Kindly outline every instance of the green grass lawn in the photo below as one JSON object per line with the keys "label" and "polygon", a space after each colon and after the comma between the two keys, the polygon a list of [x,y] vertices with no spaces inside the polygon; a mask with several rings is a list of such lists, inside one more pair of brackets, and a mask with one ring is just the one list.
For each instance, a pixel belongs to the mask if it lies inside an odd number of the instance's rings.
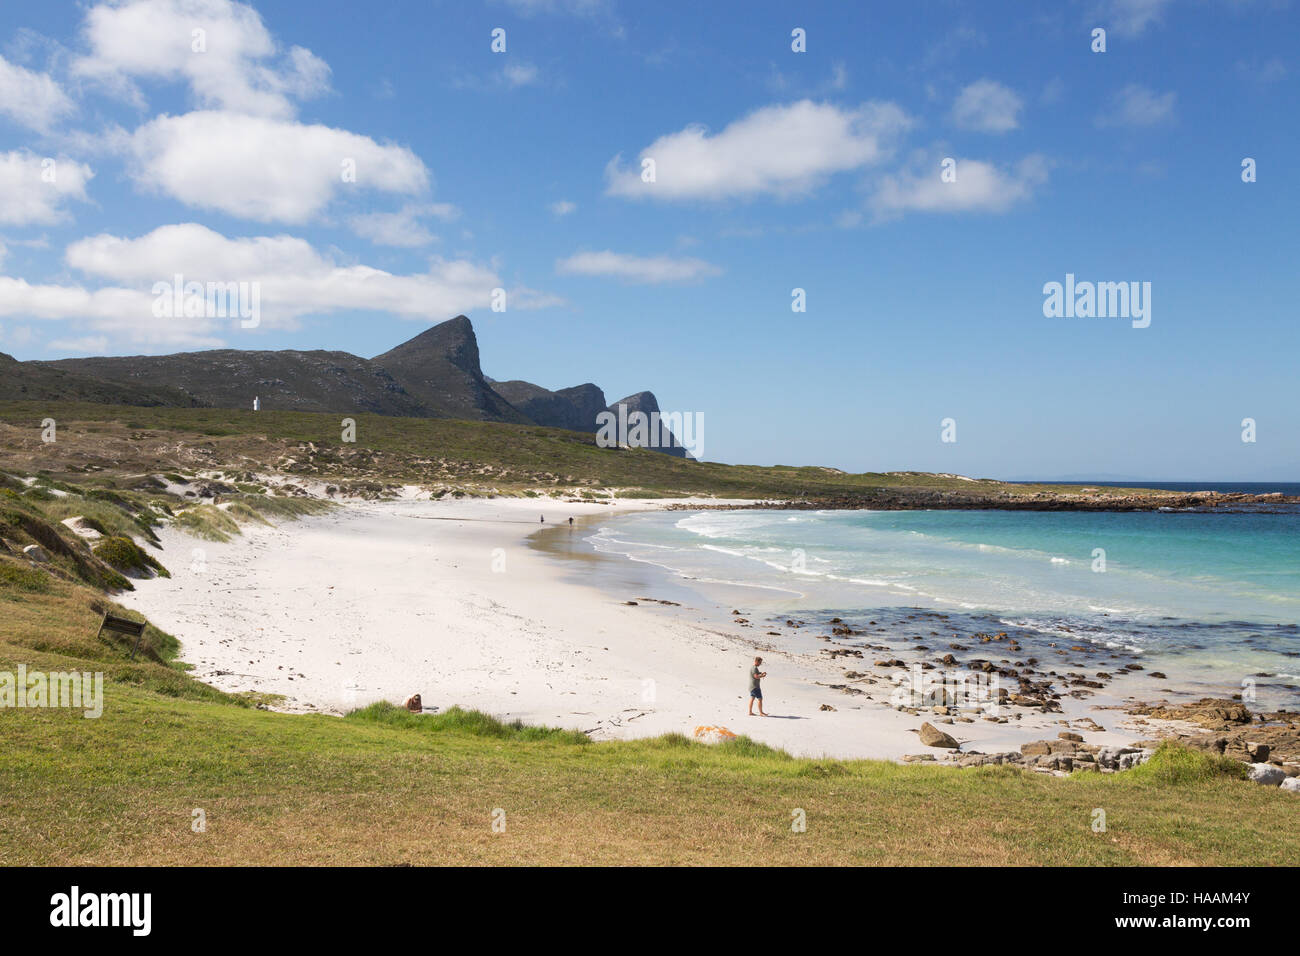
{"label": "green grass lawn", "polygon": [[[571,732],[516,731],[468,714],[416,717],[372,710],[345,719],[279,714],[223,703],[165,697],[133,686],[110,685],[103,717],[92,721],[67,711],[1,711],[0,864],[900,864],[1270,865],[1300,862],[1300,818],[1294,796],[1224,776],[1200,755],[1172,751],[1140,769],[1119,775],[1079,774],[1062,780],[1005,768],[967,770],[861,761],[800,760],[745,740],[713,747],[674,736],[634,742],[580,743]],[[1097,807],[1106,811],[1106,833],[1091,829]],[[206,814],[206,833],[192,830],[195,809]],[[795,810],[806,814],[806,832],[791,830]],[[504,810],[505,832],[493,832],[493,813]]]}

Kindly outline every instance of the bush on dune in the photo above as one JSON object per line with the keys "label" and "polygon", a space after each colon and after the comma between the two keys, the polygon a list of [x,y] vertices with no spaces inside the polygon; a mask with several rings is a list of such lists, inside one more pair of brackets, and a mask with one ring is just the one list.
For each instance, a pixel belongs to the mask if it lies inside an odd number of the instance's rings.
{"label": "bush on dune", "polygon": [[171,577],[165,567],[136,544],[129,536],[115,536],[103,539],[92,549],[96,557],[116,570],[124,574],[138,574],[145,577],[154,574],[164,577]]}
{"label": "bush on dune", "polygon": [[[106,537],[123,536],[130,537],[144,533],[140,521],[136,515],[104,500],[76,495],[71,495],[53,502],[43,509],[50,520],[59,522],[72,517],[82,517],[87,525]],[[147,536],[152,542],[157,543],[151,528]]]}
{"label": "bush on dune", "polygon": [[1218,778],[1241,780],[1247,777],[1246,765],[1228,757],[1191,749],[1174,741],[1166,740],[1161,743],[1148,761],[1135,767],[1122,776],[1132,781],[1153,783],[1162,786],[1180,786],[1205,782]]}
{"label": "bush on dune", "polygon": [[223,511],[211,505],[197,505],[177,513],[174,520],[177,528],[196,537],[211,541],[224,542],[241,533],[238,523]]}
{"label": "bush on dune", "polygon": [[387,702],[381,701],[348,713],[345,719],[400,728],[432,732],[457,732],[506,740],[527,741],[546,741],[579,745],[590,744],[590,738],[578,731],[528,725],[518,720],[507,723],[480,711],[463,709],[454,706],[443,712],[416,714]]}
{"label": "bush on dune", "polygon": [[51,579],[49,575],[41,571],[24,566],[16,560],[0,558],[0,596],[3,596],[3,589],[13,589],[17,592],[32,593],[48,593],[51,588]]}

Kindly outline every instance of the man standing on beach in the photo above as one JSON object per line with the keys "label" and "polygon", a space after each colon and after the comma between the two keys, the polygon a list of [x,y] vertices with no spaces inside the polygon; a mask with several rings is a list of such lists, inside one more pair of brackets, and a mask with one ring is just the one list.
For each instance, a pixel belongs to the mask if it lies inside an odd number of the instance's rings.
{"label": "man standing on beach", "polygon": [[753,665],[750,670],[749,682],[750,686],[749,695],[749,715],[753,717],[753,708],[755,700],[758,700],[759,716],[767,716],[763,709],[761,685],[761,678],[766,677],[766,673],[759,670],[762,661],[762,657],[755,657]]}

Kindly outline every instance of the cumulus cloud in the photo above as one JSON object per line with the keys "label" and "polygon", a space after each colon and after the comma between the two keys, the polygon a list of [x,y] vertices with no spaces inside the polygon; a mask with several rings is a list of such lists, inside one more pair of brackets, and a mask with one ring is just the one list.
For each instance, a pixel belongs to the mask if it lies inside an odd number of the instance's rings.
{"label": "cumulus cloud", "polygon": [[[769,194],[787,197],[809,193],[831,175],[879,162],[888,155],[891,141],[912,123],[900,108],[890,103],[867,103],[855,109],[843,109],[831,104],[803,100],[792,104],[767,106],[735,121],[713,136],[702,126],[691,126],[661,137],[640,152],[636,162],[627,167],[618,155],[606,167],[607,194],[629,198],[652,198],[668,200],[700,199],[713,200]],[[651,158],[655,163],[655,182],[642,181],[643,162]]]}
{"label": "cumulus cloud", "polygon": [[575,203],[567,200],[561,200],[549,204],[549,209],[555,216],[560,217],[566,216],[575,211],[577,207]]}
{"label": "cumulus cloud", "polygon": [[[134,180],[144,189],[163,193],[196,208],[214,210],[261,222],[303,223],[316,217],[335,196],[346,190],[369,189],[401,194],[417,194],[429,188],[429,172],[412,150],[394,145],[382,145],[365,136],[324,126],[216,111],[200,111],[177,116],[162,115],[136,130],[129,142]],[[355,182],[347,182],[349,170],[355,171]]]}
{"label": "cumulus cloud", "polygon": [[[302,238],[283,235],[232,239],[196,223],[164,226],[136,239],[101,234],[72,243],[64,255],[69,267],[106,284],[94,289],[85,285],[33,285],[20,278],[0,277],[0,316],[76,321],[76,333],[152,345],[201,347],[222,344],[221,336],[238,327],[234,318],[162,318],[154,315],[155,284],[172,283],[178,274],[187,283],[256,283],[263,327],[293,328],[304,315],[373,311],[427,321],[490,306],[493,290],[505,285],[493,267],[466,260],[432,259],[426,272],[395,274],[324,254]],[[511,308],[537,308],[556,303],[555,298],[526,288],[509,292]]]}
{"label": "cumulus cloud", "polygon": [[0,154],[0,224],[21,226],[28,225],[50,225],[69,219],[65,206],[69,200],[87,201],[86,185],[94,174],[90,167],[70,159],[59,157],[40,157],[28,151],[15,150]]}
{"label": "cumulus cloud", "polygon": [[8,117],[19,124],[39,132],[47,131],[59,119],[74,112],[75,106],[59,85],[47,74],[37,73],[12,63],[0,55],[0,114]]}
{"label": "cumulus cloud", "polygon": [[51,340],[46,347],[51,350],[71,355],[77,354],[84,355],[101,355],[108,350],[109,346],[108,336],[88,336],[77,338]]}
{"label": "cumulus cloud", "polygon": [[558,273],[572,275],[614,277],[633,284],[656,284],[695,281],[705,277],[720,274],[722,270],[712,264],[696,258],[659,256],[645,257],[617,253],[608,250],[599,252],[582,252],[557,261],[556,268]]}
{"label": "cumulus cloud", "polygon": [[1176,92],[1160,94],[1138,84],[1129,84],[1113,97],[1108,107],[1095,118],[1096,125],[1100,127],[1113,127],[1117,126],[1140,127],[1157,125],[1170,121],[1173,117],[1176,98]]}
{"label": "cumulus cloud", "polygon": [[1023,106],[1020,96],[1006,86],[989,79],[982,79],[968,85],[962,89],[955,101],[952,110],[952,121],[960,128],[979,132],[1000,133],[1009,131],[1019,126],[1018,115]]}
{"label": "cumulus cloud", "polygon": [[1047,181],[1049,164],[1040,154],[1032,154],[1010,168],[1002,168],[992,163],[974,159],[956,159],[956,181],[946,182],[941,178],[941,166],[937,163],[882,178],[870,202],[878,220],[894,218],[909,212],[939,213],[989,212],[998,214],[1031,197],[1036,188]]}
{"label": "cumulus cloud", "polygon": [[437,237],[427,229],[421,220],[427,218],[436,218],[447,222],[457,217],[459,211],[450,204],[443,203],[409,204],[396,212],[379,212],[354,215],[349,220],[349,224],[358,235],[378,245],[413,248],[428,245],[437,241]]}
{"label": "cumulus cloud", "polygon": [[140,106],[145,100],[136,82],[140,79],[185,80],[197,105],[283,119],[295,115],[295,100],[316,96],[329,89],[330,67],[302,46],[281,51],[253,7],[230,0],[115,0],[90,7],[81,30],[89,52],[73,61],[72,74],[99,83]]}
{"label": "cumulus cloud", "polygon": [[379,310],[413,318],[430,318],[490,305],[491,291],[503,284],[493,269],[464,260],[433,260],[427,273],[396,275],[362,265],[339,263],[300,238],[290,236],[230,238],[201,225],[191,223],[162,227],[136,240],[100,234],[71,244],[66,251],[67,264],[87,274],[121,282],[147,284],[183,273],[187,280],[260,282],[264,312],[270,312],[273,321],[287,321],[303,315],[342,310]]}
{"label": "cumulus cloud", "polygon": [[154,297],[146,290],[119,288],[89,290],[80,285],[33,285],[20,278],[0,276],[0,316],[45,320],[74,319],[78,325],[94,331],[111,330],[130,341],[159,345],[204,347],[222,344],[222,340],[211,333],[212,323],[206,320],[159,320],[152,316]]}
{"label": "cumulus cloud", "polygon": [[[329,67],[302,46],[282,51],[252,6],[232,0],[100,0],[86,12],[82,33],[88,52],[72,62],[72,75],[103,83],[145,106],[137,81],[145,79],[187,82],[198,109],[181,115],[159,115],[131,133],[118,129],[102,136],[104,148],[125,154],[130,176],[143,191],[168,196],[197,209],[216,211],[261,222],[303,223],[318,219],[334,199],[366,189],[415,197],[429,188],[429,173],[423,162],[409,149],[344,130],[296,121],[297,101],[328,90]],[[396,222],[362,221],[369,234],[396,236]]]}

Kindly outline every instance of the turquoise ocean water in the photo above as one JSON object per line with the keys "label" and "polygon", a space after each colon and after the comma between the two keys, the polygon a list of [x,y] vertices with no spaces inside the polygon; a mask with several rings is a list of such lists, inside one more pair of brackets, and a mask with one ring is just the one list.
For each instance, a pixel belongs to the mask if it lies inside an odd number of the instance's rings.
{"label": "turquoise ocean water", "polygon": [[703,587],[711,582],[747,586],[755,605],[776,618],[797,612],[810,620],[833,615],[908,628],[918,609],[943,612],[945,627],[964,634],[1013,629],[1022,641],[1089,643],[1166,671],[1182,690],[1198,693],[1238,693],[1247,681],[1263,706],[1300,706],[1300,513],[1109,513],[972,511],[712,511],[638,514],[607,520],[588,541],[599,551],[657,565]]}

